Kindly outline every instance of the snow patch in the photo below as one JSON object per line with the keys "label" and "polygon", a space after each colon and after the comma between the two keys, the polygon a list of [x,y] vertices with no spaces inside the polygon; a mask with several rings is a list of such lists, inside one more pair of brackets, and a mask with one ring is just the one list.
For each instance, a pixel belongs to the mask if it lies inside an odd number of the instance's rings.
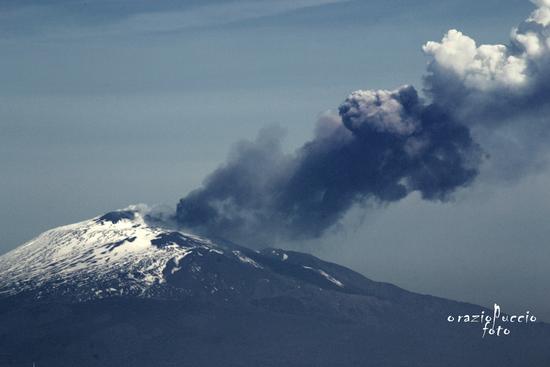
{"label": "snow patch", "polygon": [[340,287],[344,287],[344,284],[329,274],[324,271],[320,269],[316,269],[311,267],[305,266],[303,266],[303,268],[314,271],[318,273],[334,284]]}
{"label": "snow patch", "polygon": [[232,251],[232,252],[241,262],[249,264],[256,268],[263,269],[263,267],[257,263],[257,262],[250,258],[244,255],[239,251],[235,250],[236,251]]}

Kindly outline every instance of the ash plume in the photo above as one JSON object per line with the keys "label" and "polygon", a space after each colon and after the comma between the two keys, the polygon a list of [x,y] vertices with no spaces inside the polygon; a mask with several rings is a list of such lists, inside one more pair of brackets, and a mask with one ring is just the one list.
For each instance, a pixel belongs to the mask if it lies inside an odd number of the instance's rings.
{"label": "ash plume", "polygon": [[472,140],[467,128],[457,123],[435,106],[424,104],[413,87],[405,86],[393,91],[360,91],[352,93],[339,108],[339,117],[326,117],[320,120],[314,138],[292,154],[285,154],[280,147],[282,132],[275,128],[263,129],[254,142],[242,142],[237,145],[226,163],[207,177],[202,187],[192,192],[180,201],[177,211],[177,218],[182,225],[198,230],[241,241],[264,241],[276,239],[294,239],[319,237],[330,227],[339,221],[351,206],[370,199],[385,203],[400,200],[413,191],[419,191],[425,199],[444,200],[457,188],[469,184],[477,174],[476,166],[479,160],[479,149]]}
{"label": "ash plume", "polygon": [[523,24],[513,30],[509,45],[477,45],[473,39],[456,30],[450,30],[440,42],[429,42],[422,48],[430,59],[424,82],[425,98],[420,97],[415,87],[406,85],[393,90],[361,90],[351,93],[339,107],[337,115],[321,117],[312,139],[292,153],[282,152],[281,143],[284,133],[276,127],[262,129],[255,141],[242,141],[234,147],[226,162],[208,176],[201,186],[179,201],[176,218],[181,226],[198,232],[227,238],[245,243],[262,245],[282,240],[293,240],[319,237],[340,221],[350,208],[370,202],[386,204],[400,200],[415,191],[427,200],[447,201],[457,189],[470,185],[480,172],[499,180],[518,177],[540,166],[541,158],[548,152],[546,139],[550,134],[550,124],[547,117],[550,91],[550,0],[536,0],[537,8]]}

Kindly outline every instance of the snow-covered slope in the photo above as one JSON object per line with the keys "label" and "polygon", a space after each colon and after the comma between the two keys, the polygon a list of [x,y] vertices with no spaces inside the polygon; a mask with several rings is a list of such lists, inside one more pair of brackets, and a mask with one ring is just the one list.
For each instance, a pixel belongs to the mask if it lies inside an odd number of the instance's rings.
{"label": "snow-covered slope", "polygon": [[[43,293],[62,293],[80,288],[82,292],[77,292],[80,298],[101,298],[110,294],[125,295],[151,295],[158,287],[166,281],[163,273],[169,261],[177,264],[186,256],[197,250],[214,251],[220,254],[224,251],[211,241],[189,234],[173,231],[146,223],[144,212],[136,206],[78,223],[49,230],[27,243],[0,257],[0,294],[13,294],[38,289]],[[244,262],[252,261],[236,253],[232,255]],[[171,272],[179,270],[176,266]]]}
{"label": "snow-covered slope", "polygon": [[[247,288],[246,281],[273,278],[275,273],[259,262],[268,262],[268,268],[287,262],[289,255],[281,250],[254,251],[221,241],[214,241],[161,226],[149,218],[146,210],[139,206],[133,206],[126,209],[109,213],[86,221],[49,230],[27,243],[0,257],[0,296],[8,296],[32,291],[37,298],[64,296],[79,301],[115,296],[170,297],[193,293],[199,290],[214,293],[223,291],[238,292],[240,288]],[[345,285],[328,272],[308,262],[298,265],[300,275],[307,280],[343,289]],[[285,273],[296,275],[296,265],[289,262]]]}

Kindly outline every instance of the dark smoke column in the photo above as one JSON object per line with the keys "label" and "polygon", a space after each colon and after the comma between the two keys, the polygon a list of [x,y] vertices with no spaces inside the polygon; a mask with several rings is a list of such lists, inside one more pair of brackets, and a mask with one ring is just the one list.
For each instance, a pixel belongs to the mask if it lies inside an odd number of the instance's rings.
{"label": "dark smoke column", "polygon": [[180,200],[177,209],[177,220],[182,226],[195,231],[252,244],[264,245],[278,240],[316,238],[339,221],[351,207],[369,200],[385,203],[396,202],[416,190],[427,200],[445,200],[457,188],[468,185],[475,178],[480,160],[480,149],[473,141],[466,126],[455,121],[440,107],[424,104],[413,87],[404,86],[394,91],[358,91],[351,94],[339,108],[339,118],[325,119],[319,122],[314,138],[292,154],[284,154],[280,147],[281,134],[274,129],[262,131],[255,142],[240,142],[225,163],[206,178],[202,186]]}

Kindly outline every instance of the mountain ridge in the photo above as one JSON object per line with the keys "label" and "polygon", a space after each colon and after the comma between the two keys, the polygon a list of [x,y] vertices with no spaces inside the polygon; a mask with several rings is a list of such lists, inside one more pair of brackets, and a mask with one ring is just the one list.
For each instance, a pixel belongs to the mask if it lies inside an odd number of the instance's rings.
{"label": "mountain ridge", "polygon": [[[212,240],[164,226],[150,225],[146,214],[138,205],[115,211],[84,221],[51,229],[0,257],[0,294],[13,295],[22,291],[37,289],[44,286],[58,288],[73,277],[89,279],[90,271],[101,274],[104,279],[98,279],[110,286],[105,289],[97,289],[93,292],[117,295],[147,296],[147,292],[161,284],[180,270],[179,262],[187,256],[205,256],[201,250],[220,255],[226,254],[246,265],[258,269],[265,267],[278,274],[299,276],[315,285],[349,293],[360,293],[366,291],[354,284],[359,281],[392,289],[397,292],[409,292],[388,283],[376,282],[346,268],[317,258],[308,254],[274,248],[253,250],[222,239]],[[112,282],[126,270],[128,272],[126,280],[132,283],[132,289],[122,288],[113,293]],[[352,284],[344,284],[326,271],[330,268],[338,273],[345,272],[345,276],[354,278]],[[104,298],[100,293],[89,295],[83,299]],[[133,266],[130,261],[137,262],[140,267]],[[141,294],[131,290],[140,290]]]}
{"label": "mountain ridge", "polygon": [[389,283],[377,282],[349,269],[300,252],[271,248],[253,250],[227,241],[196,236],[155,222],[142,207],[134,206],[74,224],[53,229],[0,257],[0,366],[71,366],[225,366],[430,366],[514,366],[547,367],[550,363],[550,325],[536,323],[513,328],[511,336],[482,338],[481,324],[454,324],[447,321],[447,316],[491,312],[483,307],[407,291]]}

